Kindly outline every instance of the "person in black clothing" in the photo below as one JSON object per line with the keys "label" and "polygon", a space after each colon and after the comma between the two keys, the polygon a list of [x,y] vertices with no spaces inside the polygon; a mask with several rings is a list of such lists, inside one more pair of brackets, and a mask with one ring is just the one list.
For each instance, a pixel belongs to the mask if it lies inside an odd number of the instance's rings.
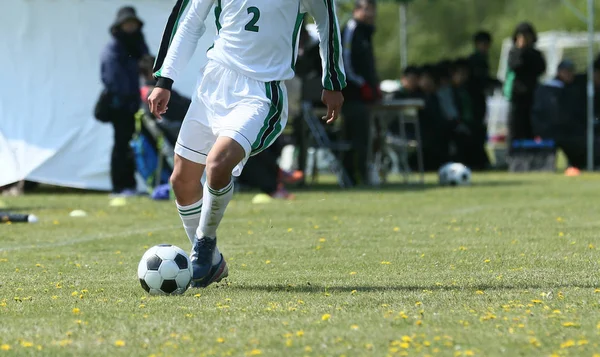
{"label": "person in black clothing", "polygon": [[379,79],[377,75],[373,50],[372,38],[375,28],[376,5],[374,0],[357,0],[353,12],[353,17],[345,26],[342,31],[343,55],[348,84],[343,93],[345,100],[342,110],[344,128],[346,139],[352,143],[352,150],[344,157],[344,166],[354,183],[368,183],[368,165],[367,161],[369,126],[370,115],[368,105],[380,99],[381,95],[379,88]]}
{"label": "person in black clothing", "polygon": [[[558,71],[557,78],[551,82],[567,83],[563,85],[555,85],[556,89],[547,88],[545,92],[551,92],[545,96],[541,93],[535,96],[538,100],[534,108],[534,117],[536,125],[535,129],[553,134],[553,138],[568,158],[570,167],[579,170],[587,168],[587,73],[578,74],[573,77],[572,73],[575,69],[569,68]],[[600,113],[600,56],[594,63],[594,82],[595,92],[594,105],[596,118]],[[595,128],[594,139],[594,166],[600,166],[600,132]],[[549,126],[548,124],[540,125],[543,120],[550,120],[553,125]],[[563,61],[558,68],[566,66]],[[572,78],[572,84],[568,83]]]}
{"label": "person in black clothing", "polygon": [[427,171],[438,170],[440,166],[448,162],[449,156],[448,157],[449,138],[448,121],[446,119],[441,106],[438,94],[439,78],[439,74],[435,66],[430,65],[426,65],[421,68],[419,84],[425,103],[424,108],[419,111],[419,118],[421,125],[421,132],[423,147],[424,164]]}
{"label": "person in black clothing", "polygon": [[[469,79],[467,85],[467,89],[471,99],[474,123],[478,125],[472,129],[473,140],[477,141],[477,147],[485,147],[487,132],[487,127],[485,121],[487,110],[487,102],[486,98],[492,89],[501,85],[500,81],[490,76],[489,55],[489,51],[492,41],[491,35],[485,31],[480,31],[473,36],[473,40],[475,51],[468,57],[469,71]],[[482,169],[490,166],[490,161],[484,149],[474,158],[473,169]]]}
{"label": "person in black clothing", "polygon": [[401,87],[399,91],[393,95],[395,99],[406,98],[418,98],[422,95],[419,88],[419,83],[420,71],[418,67],[414,66],[407,66],[404,70],[401,79]]}
{"label": "person in black clothing", "polygon": [[112,39],[103,51],[101,61],[101,78],[105,88],[110,97],[111,120],[114,128],[114,144],[111,157],[111,177],[113,193],[127,195],[136,194],[135,165],[133,154],[129,145],[135,130],[135,122],[134,115],[140,108],[139,60],[149,51],[141,31],[143,24],[132,7],[123,7],[118,11],[116,19],[110,29]]}
{"label": "person in black clothing", "polygon": [[531,112],[533,104],[533,98],[534,92],[538,84],[538,79],[546,70],[546,62],[541,52],[534,48],[537,38],[536,32],[532,25],[528,23],[521,23],[515,30],[513,37],[514,47],[509,51],[508,64],[509,71],[505,84],[505,93],[508,97],[510,101],[510,110],[508,124],[508,133],[509,155],[513,153],[512,146],[512,141],[516,139],[533,139],[531,119]]}

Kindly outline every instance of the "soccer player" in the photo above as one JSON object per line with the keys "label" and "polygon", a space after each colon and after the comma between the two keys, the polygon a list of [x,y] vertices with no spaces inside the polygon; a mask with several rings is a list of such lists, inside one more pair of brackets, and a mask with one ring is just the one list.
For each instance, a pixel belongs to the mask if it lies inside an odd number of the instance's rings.
{"label": "soccer player", "polygon": [[[226,277],[228,273],[226,262],[217,247],[217,230],[233,192],[232,174],[238,177],[249,156],[257,154],[269,147],[284,129],[287,121],[287,95],[283,81],[293,78],[297,49],[297,38],[305,12],[312,14],[318,29],[323,70],[323,84],[322,99],[328,110],[324,120],[330,124],[337,118],[343,103],[342,89],[346,86],[338,24],[333,0],[178,0],[168,21],[155,66],[156,87],[149,97],[151,112],[158,117],[166,112],[172,85],[189,61],[205,28],[204,23],[211,8],[215,5],[217,34],[214,44],[207,52],[208,62],[202,71],[202,77],[193,96],[191,105],[182,125],[175,149],[175,165],[171,180],[179,213],[192,247],[191,260],[193,267],[192,287],[205,287]],[[207,179],[203,189],[200,181],[205,170]],[[185,18],[180,18],[189,5]]]}

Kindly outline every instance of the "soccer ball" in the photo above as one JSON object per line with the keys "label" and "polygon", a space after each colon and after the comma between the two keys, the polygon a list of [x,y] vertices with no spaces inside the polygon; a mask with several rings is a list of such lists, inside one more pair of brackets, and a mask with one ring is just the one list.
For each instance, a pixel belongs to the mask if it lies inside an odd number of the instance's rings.
{"label": "soccer ball", "polygon": [[460,186],[469,185],[471,182],[471,172],[469,168],[464,165],[460,163],[448,163],[440,168],[439,173],[439,181],[441,185],[446,186]]}
{"label": "soccer ball", "polygon": [[176,295],[183,294],[187,289],[191,281],[192,273],[192,267],[188,256],[181,248],[168,244],[160,244],[149,249],[145,252],[138,266],[138,277],[141,284],[142,288],[152,295]]}

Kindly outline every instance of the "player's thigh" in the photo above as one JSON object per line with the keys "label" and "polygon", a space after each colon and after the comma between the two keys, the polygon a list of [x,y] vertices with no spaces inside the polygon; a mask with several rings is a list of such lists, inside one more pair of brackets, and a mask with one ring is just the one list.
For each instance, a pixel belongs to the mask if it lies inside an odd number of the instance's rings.
{"label": "player's thigh", "polygon": [[283,131],[287,123],[288,111],[288,106],[287,93],[284,84],[279,82],[271,82],[263,85],[261,93],[264,97],[262,101],[247,105],[243,103],[237,106],[228,117],[228,122],[233,123],[232,128],[225,125],[219,133],[219,136],[228,136],[234,139],[243,147],[247,157],[255,155],[263,151],[273,144],[277,138]]}
{"label": "player's thigh", "polygon": [[177,141],[175,145],[175,162],[173,174],[173,179],[185,182],[198,182],[202,176],[206,165],[206,161],[209,153],[216,140],[216,136],[208,123],[205,108],[201,101],[193,101],[180,129]]}

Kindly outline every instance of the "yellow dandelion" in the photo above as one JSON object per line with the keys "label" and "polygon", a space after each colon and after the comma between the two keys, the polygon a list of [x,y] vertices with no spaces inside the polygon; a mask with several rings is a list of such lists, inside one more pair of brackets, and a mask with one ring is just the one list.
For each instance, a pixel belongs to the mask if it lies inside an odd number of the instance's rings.
{"label": "yellow dandelion", "polygon": [[262,354],[262,351],[259,349],[252,349],[248,354],[251,356],[257,356]]}
{"label": "yellow dandelion", "polygon": [[407,342],[403,342],[399,344],[399,348],[400,347],[404,349],[408,349],[410,346],[411,345]]}
{"label": "yellow dandelion", "polygon": [[567,327],[577,327],[580,326],[576,323],[572,322],[564,322],[562,325],[562,326]]}
{"label": "yellow dandelion", "polygon": [[253,233],[252,229],[251,231],[250,229],[247,233],[249,234],[247,235],[252,235]]}
{"label": "yellow dandelion", "polygon": [[25,348],[33,347],[34,344],[32,342],[28,341],[21,341],[20,345]]}
{"label": "yellow dandelion", "polygon": [[353,271],[348,274],[352,275],[356,275],[358,273],[354,271]]}
{"label": "yellow dandelion", "polygon": [[216,339],[216,342],[219,343],[224,343],[225,341],[225,339],[221,337],[220,337]]}
{"label": "yellow dandelion", "polygon": [[323,314],[321,318],[323,322],[324,321],[328,321],[331,317],[331,315],[329,314]]}
{"label": "yellow dandelion", "polygon": [[596,288],[594,291],[594,293],[600,293],[600,288]]}
{"label": "yellow dandelion", "polygon": [[484,291],[478,290],[476,292],[477,295],[483,295],[484,293]]}
{"label": "yellow dandelion", "polygon": [[392,263],[388,261],[382,261],[381,264],[384,265],[389,265]]}
{"label": "yellow dandelion", "polygon": [[287,232],[291,232],[294,230],[292,228],[288,228],[287,231]]}
{"label": "yellow dandelion", "polygon": [[355,324],[353,324],[352,326],[351,324],[351,329],[354,330],[358,330],[359,328],[359,326]]}
{"label": "yellow dandelion", "polygon": [[80,309],[76,307],[72,309],[72,313],[74,314],[78,314],[80,313]]}
{"label": "yellow dandelion", "polygon": [[192,313],[188,313],[184,315],[186,316],[184,317],[188,318],[192,318],[194,315]]}
{"label": "yellow dandelion", "polygon": [[319,229],[319,227],[320,226],[316,225],[315,224],[314,229]]}
{"label": "yellow dandelion", "polygon": [[399,227],[394,227],[393,230],[394,232],[398,232],[400,230]]}
{"label": "yellow dandelion", "polygon": [[126,345],[125,341],[121,340],[116,340],[114,344],[117,347],[122,347]]}
{"label": "yellow dandelion", "polygon": [[564,236],[564,232],[559,232],[558,235],[559,237],[563,237]]}
{"label": "yellow dandelion", "polygon": [[421,301],[417,301],[415,304],[415,306],[421,306],[422,304],[422,302]]}
{"label": "yellow dandelion", "polygon": [[557,223],[558,222],[562,222],[563,220],[563,218],[559,216],[559,217],[556,218]]}
{"label": "yellow dandelion", "polygon": [[567,348],[574,346],[575,346],[575,341],[571,339],[560,344],[560,348],[564,349]]}
{"label": "yellow dandelion", "polygon": [[352,290],[351,293],[353,295],[357,293],[357,290]]}
{"label": "yellow dandelion", "polygon": [[201,295],[202,294],[198,293],[193,296],[197,298],[201,297]]}
{"label": "yellow dandelion", "polygon": [[594,248],[595,250],[595,247],[591,242],[588,246],[588,248],[593,250]]}
{"label": "yellow dandelion", "polygon": [[5,351],[9,351],[11,348],[11,346],[7,344],[3,344],[0,346],[0,350]]}
{"label": "yellow dandelion", "polygon": [[423,346],[427,347],[431,346],[431,342],[430,342],[426,340],[423,342]]}
{"label": "yellow dandelion", "polygon": [[366,345],[365,343],[365,347],[368,351],[369,350],[373,349],[374,345],[370,343],[367,343]]}
{"label": "yellow dandelion", "polygon": [[412,342],[412,338],[410,336],[404,335],[403,337],[402,335],[401,341],[406,342]]}
{"label": "yellow dandelion", "polygon": [[300,337],[304,336],[304,332],[303,330],[299,330],[296,332],[296,336],[299,337]]}
{"label": "yellow dandelion", "polygon": [[414,323],[418,326],[420,326],[424,323],[423,322],[422,320],[418,320]]}
{"label": "yellow dandelion", "polygon": [[293,340],[291,339],[287,339],[286,342],[286,347],[291,347],[293,344]]}
{"label": "yellow dandelion", "polygon": [[141,309],[145,308],[147,306],[144,304],[140,304],[139,307]]}
{"label": "yellow dandelion", "polygon": [[312,348],[310,346],[306,346],[304,349],[304,351],[308,353],[312,352]]}
{"label": "yellow dandelion", "polygon": [[578,341],[577,344],[579,346],[583,346],[588,344],[590,342],[586,341],[588,340],[582,339]]}
{"label": "yellow dandelion", "polygon": [[491,260],[490,259],[486,259],[485,258],[484,263],[490,263]]}
{"label": "yellow dandelion", "polygon": [[530,301],[534,304],[541,304],[544,302],[541,300],[535,299]]}
{"label": "yellow dandelion", "polygon": [[466,356],[473,356],[476,354],[471,350],[466,350],[464,354]]}
{"label": "yellow dandelion", "polygon": [[271,264],[271,261],[270,260],[266,260],[265,263],[266,264]]}
{"label": "yellow dandelion", "polygon": [[541,343],[536,339],[538,338],[532,337],[529,338],[529,343],[534,346],[536,347],[540,347],[541,345]]}

